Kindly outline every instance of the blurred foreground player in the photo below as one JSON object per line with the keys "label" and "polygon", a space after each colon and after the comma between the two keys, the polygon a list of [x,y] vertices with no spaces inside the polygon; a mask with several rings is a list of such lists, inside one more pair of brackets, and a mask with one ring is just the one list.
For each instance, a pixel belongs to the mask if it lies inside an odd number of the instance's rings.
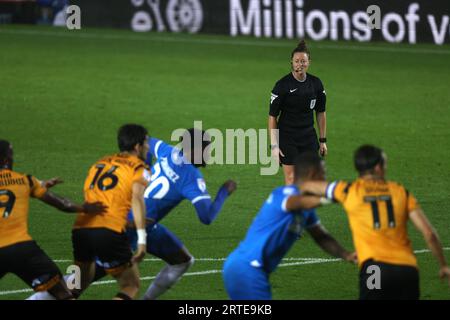
{"label": "blurred foreground player", "polygon": [[49,205],[66,212],[82,212],[87,216],[92,217],[96,214],[102,213],[106,208],[98,202],[79,205],[66,198],[59,197],[47,190],[46,186],[50,187],[60,182],[55,178],[46,182],[42,182],[30,175],[25,175],[13,171],[13,147],[8,141],[0,140],[0,279],[7,273],[15,274],[36,291],[43,291],[47,290],[57,299],[73,299],[72,294],[67,287],[57,266],[32,239],[28,232],[28,223],[29,201],[30,197],[36,198]]}
{"label": "blurred foreground player", "polygon": [[[354,165],[359,174],[359,178],[352,182],[338,181],[330,183],[324,182],[308,182],[303,186],[303,190],[321,196],[325,196],[330,200],[341,203],[347,213],[357,254],[360,271],[360,300],[371,300],[418,299],[420,295],[419,286],[419,276],[417,262],[407,232],[407,223],[410,219],[413,224],[421,233],[440,265],[439,276],[450,280],[450,270],[446,262],[438,235],[418,204],[416,199],[405,187],[398,183],[385,180],[385,176],[387,165],[387,158],[385,154],[380,148],[369,145],[364,145],[357,149],[354,155]],[[374,280],[375,270],[379,270],[379,282]]]}
{"label": "blurred foreground player", "polygon": [[295,184],[274,189],[260,210],[249,229],[245,238],[234,251],[230,254],[225,262],[223,270],[223,276],[225,287],[229,297],[234,300],[268,300],[272,298],[269,276],[276,268],[282,259],[294,243],[301,236],[303,229],[307,230],[315,241],[323,250],[331,255],[352,262],[356,261],[355,254],[347,251],[330,235],[320,223],[319,219],[314,209],[322,204],[324,199],[316,196],[303,195],[303,184],[310,180],[325,180],[325,172],[323,163],[316,152],[311,151],[300,154],[294,162]]}

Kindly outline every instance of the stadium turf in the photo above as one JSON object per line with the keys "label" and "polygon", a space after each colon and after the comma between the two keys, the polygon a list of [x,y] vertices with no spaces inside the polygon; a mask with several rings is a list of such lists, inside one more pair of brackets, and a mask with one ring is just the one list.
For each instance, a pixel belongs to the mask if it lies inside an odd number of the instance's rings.
{"label": "stadium turf", "polygon": [[[295,41],[147,33],[137,34],[129,31],[84,29],[77,31],[38,27],[0,26],[0,137],[12,141],[15,151],[15,169],[45,179],[55,176],[63,178],[65,183],[55,188],[55,192],[81,201],[83,184],[88,167],[100,157],[116,150],[115,131],[124,122],[136,122],[146,125],[153,136],[169,140],[174,129],[193,126],[194,119],[203,121],[203,128],[262,128],[266,127],[270,92],[275,82],[289,71],[289,56]],[[336,42],[311,43],[312,63],[309,71],[321,78],[327,91],[328,141],[329,155],[327,159],[328,179],[351,179],[356,176],[352,166],[352,151],[361,144],[369,142],[384,147],[389,157],[388,178],[402,182],[416,196],[440,235],[444,247],[450,247],[450,207],[448,203],[450,141],[449,119],[450,109],[450,50],[449,46],[368,44]],[[169,299],[226,299],[220,272],[223,260],[244,236],[247,228],[269,192],[283,181],[281,170],[277,176],[259,176],[259,165],[213,165],[203,170],[210,193],[214,195],[221,183],[230,178],[238,182],[238,190],[226,203],[217,220],[209,227],[199,222],[191,205],[184,202],[162,222],[182,239],[197,261],[187,276],[162,298]],[[355,299],[357,295],[357,268],[341,261],[319,260],[315,258],[331,259],[306,234],[287,255],[289,259],[271,277],[274,299]],[[64,271],[72,258],[70,232],[74,217],[32,200],[29,221],[31,235]],[[439,282],[437,263],[429,252],[419,252],[422,299],[450,299],[449,285]],[[340,206],[333,205],[317,211],[329,231],[349,249],[352,245],[347,220]],[[23,299],[31,293],[19,291],[28,287],[17,278],[9,274],[0,281],[0,299]],[[116,292],[116,284],[104,283],[90,287],[83,299],[110,299]],[[140,264],[143,290],[162,266],[162,262],[152,260]],[[411,228],[414,250],[426,249],[426,245],[419,234]]]}

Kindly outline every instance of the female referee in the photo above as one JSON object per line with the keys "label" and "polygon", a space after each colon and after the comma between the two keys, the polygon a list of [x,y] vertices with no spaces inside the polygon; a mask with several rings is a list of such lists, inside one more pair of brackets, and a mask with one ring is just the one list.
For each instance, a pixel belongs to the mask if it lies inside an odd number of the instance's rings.
{"label": "female referee", "polygon": [[[294,175],[294,160],[297,155],[308,150],[319,151],[321,156],[325,156],[327,152],[326,139],[326,115],[325,111],[326,97],[321,80],[307,72],[311,62],[311,57],[305,41],[303,39],[291,53],[291,72],[276,82],[271,94],[270,109],[269,113],[268,126],[270,132],[272,155],[278,159],[282,165],[285,178],[286,185],[292,184]],[[319,134],[319,142],[314,126],[313,110],[315,111]],[[279,137],[273,129],[278,129]]]}

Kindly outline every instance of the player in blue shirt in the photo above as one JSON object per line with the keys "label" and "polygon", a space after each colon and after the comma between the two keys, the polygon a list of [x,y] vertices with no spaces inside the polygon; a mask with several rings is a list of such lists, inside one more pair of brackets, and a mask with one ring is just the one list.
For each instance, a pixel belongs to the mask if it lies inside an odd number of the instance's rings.
{"label": "player in blue shirt", "polygon": [[274,189],[260,210],[250,227],[245,238],[239,245],[228,257],[224,264],[223,275],[226,291],[231,299],[249,299],[253,300],[260,299],[267,300],[272,298],[269,277],[294,243],[301,236],[303,229],[307,230],[318,245],[326,252],[336,257],[356,263],[356,255],[345,250],[325,229],[321,224],[314,208],[320,206],[326,200],[315,196],[301,194],[301,187],[304,182],[312,180],[325,180],[325,171],[323,162],[315,152],[307,152],[300,155],[295,162],[295,184]]}
{"label": "player in blue shirt", "polygon": [[[182,138],[183,151],[154,138],[150,139],[150,149],[148,157],[155,157],[156,161],[152,167],[151,181],[144,194],[147,212],[147,252],[164,260],[167,264],[159,273],[144,295],[144,299],[149,300],[155,299],[175,284],[194,262],[194,258],[179,239],[159,222],[163,218],[184,199],[188,199],[194,206],[199,220],[204,224],[209,225],[215,220],[225,200],[236,188],[236,183],[231,180],[225,182],[218,191],[216,197],[213,202],[207,190],[205,182],[199,168],[206,165],[210,140],[203,130],[188,129]],[[130,243],[136,243],[136,232],[128,230]]]}

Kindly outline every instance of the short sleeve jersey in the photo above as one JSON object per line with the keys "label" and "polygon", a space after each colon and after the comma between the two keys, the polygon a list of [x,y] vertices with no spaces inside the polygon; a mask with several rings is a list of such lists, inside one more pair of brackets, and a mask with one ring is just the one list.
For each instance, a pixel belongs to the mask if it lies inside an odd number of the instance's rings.
{"label": "short sleeve jersey", "polygon": [[373,259],[381,262],[404,265],[416,266],[417,264],[407,232],[407,222],[409,218],[409,213],[419,207],[416,198],[401,185],[396,182],[359,179],[351,183],[342,181],[332,182],[327,189],[327,197],[342,204],[348,216],[354,244],[356,249],[360,267],[367,259]]}
{"label": "short sleeve jersey", "polygon": [[118,154],[102,158],[91,167],[84,185],[85,202],[95,202],[99,201],[108,207],[106,213],[99,215],[91,215],[83,213],[78,213],[75,223],[74,228],[106,228],[120,233],[125,230],[127,219],[127,215],[131,208],[132,192],[132,187],[135,182],[147,186],[150,179],[150,173],[146,164],[138,157],[126,154]]}
{"label": "short sleeve jersey", "polygon": [[33,176],[21,174],[7,169],[2,169],[0,172],[0,248],[20,242],[32,240],[28,232],[28,224],[29,202],[30,197],[40,198],[45,194],[47,190],[41,186],[41,182]]}

